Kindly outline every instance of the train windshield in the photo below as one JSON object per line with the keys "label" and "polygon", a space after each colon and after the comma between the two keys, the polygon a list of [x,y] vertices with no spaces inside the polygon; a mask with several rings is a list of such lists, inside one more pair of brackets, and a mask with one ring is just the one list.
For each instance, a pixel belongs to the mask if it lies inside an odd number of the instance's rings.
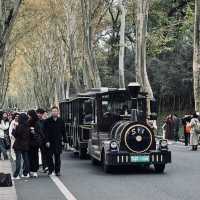
{"label": "train windshield", "polygon": [[131,99],[127,96],[122,95],[118,95],[117,98],[112,97],[114,96],[109,96],[107,95],[102,97],[102,112],[103,114],[109,112],[109,113],[113,113],[119,115],[129,115],[131,112],[131,105],[132,107]]}

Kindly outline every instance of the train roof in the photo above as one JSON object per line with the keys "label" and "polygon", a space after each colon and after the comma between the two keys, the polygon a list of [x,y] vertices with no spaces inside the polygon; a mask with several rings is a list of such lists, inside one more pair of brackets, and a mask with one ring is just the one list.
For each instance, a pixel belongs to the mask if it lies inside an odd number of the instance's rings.
{"label": "train roof", "polygon": [[102,88],[100,89],[95,89],[89,90],[83,93],[80,93],[76,96],[81,97],[93,97],[98,95],[102,95],[103,97],[103,95],[116,94],[128,94],[128,91],[125,89],[109,88]]}
{"label": "train roof", "polygon": [[[60,103],[65,102],[69,102],[77,100],[82,100],[80,99],[86,100],[92,98],[94,98],[96,96],[113,95],[121,94],[122,95],[128,95],[129,97],[129,91],[125,88],[120,89],[114,88],[104,88],[96,89],[94,88],[82,93],[78,93],[77,95],[65,100],[60,102]],[[144,92],[140,92],[138,96],[141,97],[143,97],[147,95],[148,94]]]}
{"label": "train roof", "polygon": [[71,98],[60,101],[60,103],[70,102],[76,100],[82,100],[80,99],[85,100],[89,99],[89,97],[84,96],[79,96],[81,97],[77,96],[73,96],[75,97],[71,97]]}
{"label": "train roof", "polygon": [[[129,95],[129,91],[125,88],[120,89],[114,88],[107,88],[107,90],[103,89],[104,90],[100,89],[96,90],[97,89],[93,89],[83,93],[80,93],[76,96],[79,97],[93,97],[99,95],[103,96],[104,95],[116,95],[118,94]],[[140,96],[138,97],[145,96],[146,98],[147,94],[146,92],[139,92],[138,96]]]}

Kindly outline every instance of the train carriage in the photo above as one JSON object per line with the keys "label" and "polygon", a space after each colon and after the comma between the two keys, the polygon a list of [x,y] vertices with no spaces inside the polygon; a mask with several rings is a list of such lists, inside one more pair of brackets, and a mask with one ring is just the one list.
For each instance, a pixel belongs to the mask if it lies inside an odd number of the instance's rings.
{"label": "train carriage", "polygon": [[69,100],[64,101],[59,103],[61,114],[61,118],[64,120],[66,128],[67,134],[67,139],[69,146],[79,152],[79,156],[82,160],[83,159],[87,157],[87,149],[89,137],[89,132],[91,128],[92,124],[84,121],[84,117],[87,112],[86,107],[86,106],[92,99],[88,97],[76,97],[78,98],[73,98]]}

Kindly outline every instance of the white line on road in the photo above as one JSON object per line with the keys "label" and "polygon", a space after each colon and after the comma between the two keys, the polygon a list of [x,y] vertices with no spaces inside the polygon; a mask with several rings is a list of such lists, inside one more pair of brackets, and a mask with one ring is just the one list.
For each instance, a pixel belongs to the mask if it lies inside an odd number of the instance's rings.
{"label": "white line on road", "polygon": [[63,194],[67,200],[77,200],[75,197],[67,188],[58,177],[54,176],[50,176],[50,177],[54,183],[55,183],[58,188]]}

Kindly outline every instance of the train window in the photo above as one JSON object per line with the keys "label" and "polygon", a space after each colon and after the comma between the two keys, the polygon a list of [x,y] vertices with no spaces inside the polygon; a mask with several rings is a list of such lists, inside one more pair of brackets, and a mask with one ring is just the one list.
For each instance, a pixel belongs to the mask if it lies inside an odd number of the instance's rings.
{"label": "train window", "polygon": [[86,100],[83,105],[83,123],[85,124],[89,124],[94,123],[95,119],[94,114],[94,105],[92,100]]}
{"label": "train window", "polygon": [[102,113],[111,112],[112,110],[111,106],[109,101],[104,101],[106,100],[102,101]]}
{"label": "train window", "polygon": [[112,106],[113,108],[114,113],[121,115],[127,115],[131,113],[131,101],[117,102],[114,101]]}
{"label": "train window", "polygon": [[121,102],[113,100],[112,102],[110,101],[102,101],[102,114],[106,113],[107,112],[114,113],[120,115],[127,115],[131,113],[131,101],[125,101]]}

